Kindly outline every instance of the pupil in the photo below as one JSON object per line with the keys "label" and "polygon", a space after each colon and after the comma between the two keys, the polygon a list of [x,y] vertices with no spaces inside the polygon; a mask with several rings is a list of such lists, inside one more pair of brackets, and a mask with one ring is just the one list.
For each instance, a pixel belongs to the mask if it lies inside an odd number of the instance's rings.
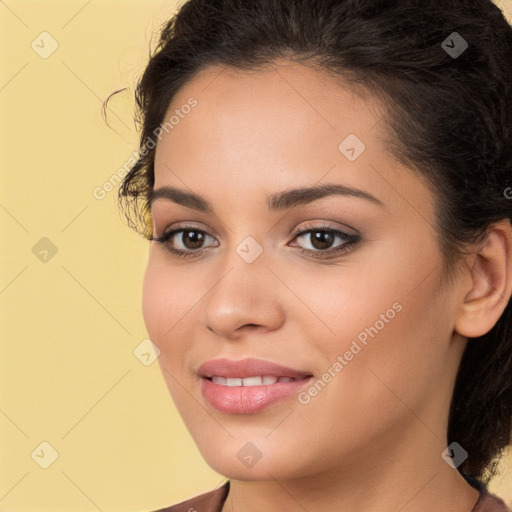
{"label": "pupil", "polygon": [[313,237],[313,241],[312,245],[317,249],[324,249],[329,248],[333,241],[333,236],[331,233],[325,232],[315,232],[315,236]]}
{"label": "pupil", "polygon": [[192,231],[187,231],[185,232],[186,234],[185,239],[190,241],[191,239],[191,247],[189,243],[185,243],[185,246],[187,246],[187,248],[197,248],[201,246],[203,239],[203,234],[198,232]]}

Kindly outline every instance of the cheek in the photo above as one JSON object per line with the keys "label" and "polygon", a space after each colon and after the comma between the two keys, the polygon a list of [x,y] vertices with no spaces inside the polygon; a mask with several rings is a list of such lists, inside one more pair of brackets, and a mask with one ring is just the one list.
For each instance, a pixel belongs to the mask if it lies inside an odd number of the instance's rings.
{"label": "cheek", "polygon": [[[387,385],[406,400],[421,401],[428,389],[430,379],[443,379],[452,328],[451,319],[453,315],[447,296],[436,294],[435,285],[442,277],[439,256],[434,242],[429,246],[418,242],[401,248],[399,243],[380,244],[379,251],[368,252],[368,258],[364,263],[340,269],[338,279],[332,277],[337,269],[333,267],[319,273],[305,272],[296,285],[297,296],[307,297],[308,308],[317,316],[308,313],[301,324],[306,336],[320,353],[325,372],[342,356],[343,371],[338,371],[333,388],[340,389],[340,396],[367,397],[368,401],[361,400],[357,403],[367,408],[379,398],[394,397]],[[294,318],[302,318],[296,310]]]}
{"label": "cheek", "polygon": [[192,285],[186,286],[182,283],[183,277],[178,270],[173,270],[171,266],[165,263],[165,258],[152,249],[147,264],[143,280],[142,301],[142,311],[147,331],[152,341],[160,348],[161,352],[166,352],[170,349],[179,350],[179,338],[177,334],[186,322],[182,322],[195,302],[193,294],[194,287]]}
{"label": "cheek", "polygon": [[197,301],[191,293],[191,287],[182,282],[183,278],[178,271],[172,270],[171,266],[165,263],[165,257],[153,251],[149,257],[143,281],[142,300],[142,310],[146,329],[151,340],[160,350],[158,361],[161,371],[170,393],[180,413],[184,413],[182,402],[187,398],[182,396],[183,378],[185,370],[186,353],[191,347],[190,341],[192,333],[187,331],[187,315],[193,314],[192,307]]}
{"label": "cheek", "polygon": [[163,325],[163,320],[166,316],[166,312],[170,310],[166,295],[167,286],[165,281],[165,277],[161,275],[156,268],[153,257],[150,255],[146,268],[143,281],[142,300],[142,311],[147,331],[152,341],[158,345],[161,350],[161,343],[162,333],[166,331]]}

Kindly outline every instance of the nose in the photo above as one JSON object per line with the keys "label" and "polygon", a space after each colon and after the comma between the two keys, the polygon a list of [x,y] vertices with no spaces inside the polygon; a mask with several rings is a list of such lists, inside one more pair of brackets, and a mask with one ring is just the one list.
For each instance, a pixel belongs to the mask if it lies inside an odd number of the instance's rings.
{"label": "nose", "polygon": [[222,339],[235,341],[243,337],[244,333],[258,331],[262,333],[279,329],[285,320],[285,310],[282,301],[284,289],[281,283],[267,265],[264,253],[251,263],[246,262],[233,250],[229,257],[224,261],[223,271],[219,273],[209,292],[201,302],[202,306],[201,319],[204,326]]}

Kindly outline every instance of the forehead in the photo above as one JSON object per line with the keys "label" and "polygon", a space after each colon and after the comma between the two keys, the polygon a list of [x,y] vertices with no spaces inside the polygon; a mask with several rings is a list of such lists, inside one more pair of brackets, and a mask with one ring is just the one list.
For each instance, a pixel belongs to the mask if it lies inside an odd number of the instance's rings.
{"label": "forehead", "polygon": [[183,105],[193,96],[197,101],[203,122],[210,116],[214,116],[219,130],[226,121],[234,129],[237,120],[246,121],[249,117],[262,123],[261,129],[268,128],[272,121],[294,121],[294,125],[320,130],[339,131],[340,137],[347,128],[362,133],[374,127],[384,114],[383,105],[374,97],[360,88],[356,89],[343,79],[341,75],[330,74],[316,65],[306,66],[298,63],[286,61],[279,61],[251,70],[244,70],[231,67],[215,65],[206,67],[189,80],[178,92],[169,106],[166,118]]}
{"label": "forehead", "polygon": [[[289,157],[322,167],[340,158],[339,145],[350,135],[356,136],[369,149],[383,149],[376,135],[378,124],[382,114],[379,104],[371,98],[363,100],[341,83],[317,68],[308,67],[295,63],[286,62],[270,65],[254,70],[240,70],[229,67],[211,66],[201,71],[180,89],[169,106],[163,122],[172,118],[179,120],[158,143],[155,162],[158,171],[162,160],[169,164],[185,153],[197,163],[205,154],[214,152],[216,159],[227,159],[232,166],[244,167],[250,160],[264,167],[277,169],[278,165]],[[192,109],[187,105],[193,100],[197,105]]]}

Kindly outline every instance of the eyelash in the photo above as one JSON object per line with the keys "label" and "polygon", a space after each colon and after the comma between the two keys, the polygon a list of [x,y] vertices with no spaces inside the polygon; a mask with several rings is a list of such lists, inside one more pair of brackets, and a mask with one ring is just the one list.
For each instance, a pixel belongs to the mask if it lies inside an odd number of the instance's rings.
{"label": "eyelash", "polygon": [[[360,240],[360,235],[351,234],[335,229],[327,225],[320,226],[307,226],[294,234],[292,240],[298,237],[311,233],[320,232],[327,233],[340,238],[346,242],[332,249],[322,250],[312,250],[298,247],[299,251],[308,255],[312,255],[316,258],[323,259],[330,258],[342,253],[348,253]],[[150,236],[149,240],[162,244],[172,254],[181,258],[185,258],[196,257],[207,250],[206,248],[184,251],[173,248],[169,243],[170,240],[175,234],[183,232],[194,232],[213,237],[205,231],[191,226],[183,226],[168,231],[157,237]]]}

